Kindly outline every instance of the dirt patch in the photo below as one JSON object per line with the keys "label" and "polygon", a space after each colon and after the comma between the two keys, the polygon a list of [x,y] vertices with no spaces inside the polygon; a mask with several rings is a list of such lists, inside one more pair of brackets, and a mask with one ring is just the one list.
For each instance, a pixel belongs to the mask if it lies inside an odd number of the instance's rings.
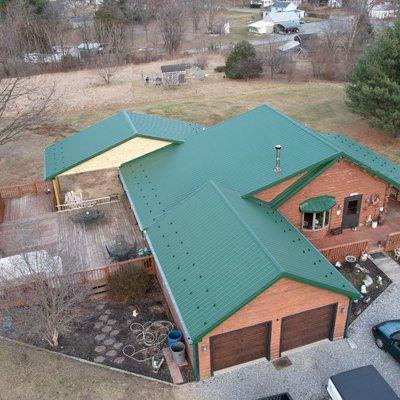
{"label": "dirt patch", "polygon": [[[171,321],[167,305],[157,282],[153,278],[151,286],[146,295],[141,299],[131,302],[123,303],[111,301],[103,302],[93,302],[88,308],[87,312],[82,321],[76,324],[71,333],[61,336],[59,346],[55,351],[91,361],[99,362],[106,365],[165,381],[172,382],[168,367],[165,360],[157,373],[153,371],[151,360],[139,362],[123,355],[123,348],[127,345],[136,344],[135,337],[130,327],[133,322],[143,324],[152,321]],[[24,332],[12,330],[5,335],[11,338],[28,342],[36,346],[49,349],[43,341],[29,341]],[[191,368],[187,367],[182,372],[186,382],[194,380]],[[131,313],[134,308],[139,310],[138,316],[133,317]],[[103,332],[104,327],[110,327],[110,331]],[[163,342],[160,347],[165,347],[167,343]],[[18,313],[14,313],[14,318],[18,318]],[[104,358],[99,361],[98,357]]]}
{"label": "dirt patch", "polygon": [[[350,317],[350,322],[352,322],[375,300],[383,293],[392,282],[369,258],[368,260],[359,262],[360,268],[355,268],[344,265],[340,270],[340,271],[352,284],[356,289],[360,291],[362,285],[363,285],[367,275],[372,278],[373,282],[370,286],[367,287],[367,292],[362,300],[360,300],[355,303],[353,301],[352,311]],[[381,277],[382,280],[380,284],[378,277]]]}

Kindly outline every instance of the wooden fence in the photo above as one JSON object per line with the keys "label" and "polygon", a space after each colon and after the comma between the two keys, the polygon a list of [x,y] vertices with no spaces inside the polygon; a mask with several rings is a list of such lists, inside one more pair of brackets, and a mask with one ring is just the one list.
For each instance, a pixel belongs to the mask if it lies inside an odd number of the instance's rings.
{"label": "wooden fence", "polygon": [[385,247],[385,252],[392,251],[395,249],[400,247],[400,232],[395,232],[397,233],[392,233],[388,235],[386,240]]}
{"label": "wooden fence", "polygon": [[45,193],[53,190],[51,181],[40,181],[38,182],[14,186],[2,187],[0,189],[0,197],[4,199],[12,198],[16,198],[31,194]]}
{"label": "wooden fence", "polygon": [[360,258],[363,252],[365,252],[369,244],[369,240],[360,241],[341,245],[322,249],[320,251],[330,262],[335,263],[338,261],[343,263],[345,256],[349,255],[353,255],[358,259]]}

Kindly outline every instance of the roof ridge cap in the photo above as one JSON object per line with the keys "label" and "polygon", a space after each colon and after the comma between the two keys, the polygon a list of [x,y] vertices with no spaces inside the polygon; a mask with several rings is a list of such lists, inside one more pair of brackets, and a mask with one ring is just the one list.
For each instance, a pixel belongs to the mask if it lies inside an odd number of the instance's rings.
{"label": "roof ridge cap", "polygon": [[[238,213],[234,207],[229,201],[225,195],[214,181],[210,180],[209,182],[211,183],[218,193],[223,199],[225,203],[244,227],[255,240],[258,245],[261,249],[271,260],[279,272],[282,274],[285,272],[284,270],[267,248],[263,245],[261,241],[257,235],[248,225]],[[240,201],[247,201],[247,199],[242,198],[239,193],[233,190],[226,188],[228,190],[230,190],[238,194]],[[225,188],[225,185],[220,185],[222,186]]]}
{"label": "roof ridge cap", "polygon": [[298,122],[287,115],[281,112],[274,107],[273,107],[266,103],[262,104],[269,108],[274,112],[284,118],[288,121],[294,125],[295,125],[300,128],[307,133],[331,148],[336,151],[338,151],[339,150],[328,141],[320,134],[309,128],[303,124]]}
{"label": "roof ridge cap", "polygon": [[139,132],[131,119],[128,111],[127,110],[123,110],[122,113],[127,121],[129,126],[132,128],[135,134],[138,134]]}

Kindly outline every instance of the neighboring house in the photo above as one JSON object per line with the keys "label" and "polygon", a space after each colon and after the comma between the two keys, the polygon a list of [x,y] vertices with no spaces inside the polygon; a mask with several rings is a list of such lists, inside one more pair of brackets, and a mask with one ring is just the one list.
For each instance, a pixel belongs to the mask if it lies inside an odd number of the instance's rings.
{"label": "neighboring house", "polygon": [[370,8],[369,14],[372,18],[381,19],[394,18],[396,15],[395,8],[393,4],[388,2],[384,2],[384,3],[377,4]]}
{"label": "neighboring house", "polygon": [[248,25],[248,30],[250,33],[261,34],[266,34],[271,33],[273,32],[274,24],[273,22],[262,20],[260,20],[255,22]]}
{"label": "neighboring house", "polygon": [[[188,355],[197,379],[207,378],[216,371],[259,358],[276,359],[289,350],[325,339],[333,340],[345,337],[352,301],[362,298],[359,293],[332,264],[350,254],[360,257],[363,251],[376,252],[400,247],[400,234],[389,236],[398,231],[400,203],[389,199],[389,192],[400,189],[400,167],[344,135],[317,133],[266,105],[261,106],[207,128],[170,119],[128,112],[122,112],[48,147],[44,154],[45,178],[53,181],[58,200],[59,176],[110,168],[118,169],[120,178],[139,226],[143,232],[157,265],[156,274],[176,324],[182,332]],[[387,217],[384,224],[373,228],[383,215]]]}
{"label": "neighboring house", "polygon": [[263,10],[263,18],[265,19],[267,15],[272,15],[278,13],[291,13],[295,12],[297,15],[299,19],[304,18],[305,14],[306,13],[302,10],[297,9],[297,5],[295,2],[285,1],[275,1],[271,6],[267,7]]}
{"label": "neighboring house", "polygon": [[169,65],[161,65],[162,83],[165,85],[172,85],[176,86],[185,83],[186,71],[189,65],[185,64],[173,64]]}
{"label": "neighboring house", "polygon": [[301,13],[296,10],[295,11],[279,12],[274,12],[264,13],[263,20],[269,22],[271,22],[275,24],[288,23],[296,23],[300,25]]}
{"label": "neighboring house", "polygon": [[250,4],[249,2],[250,7],[257,8],[261,7],[265,7],[269,6],[273,4],[273,0],[250,0]]}
{"label": "neighboring house", "polygon": [[285,44],[279,47],[278,46],[278,51],[279,51],[286,54],[290,53],[293,54],[297,54],[301,52],[301,49],[300,42],[299,42],[295,40],[292,40],[285,43]]}

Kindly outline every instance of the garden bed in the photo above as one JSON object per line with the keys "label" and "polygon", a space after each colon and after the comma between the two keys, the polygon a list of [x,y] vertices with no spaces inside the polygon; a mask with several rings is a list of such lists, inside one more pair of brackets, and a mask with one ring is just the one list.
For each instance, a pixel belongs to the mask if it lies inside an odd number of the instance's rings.
{"label": "garden bed", "polygon": [[[367,259],[366,261],[359,261],[358,264],[368,272],[361,272],[355,273],[356,269],[346,266],[341,266],[340,271],[355,288],[360,291],[364,278],[368,275],[372,278],[373,282],[367,289],[367,293],[365,294],[363,299],[357,302],[353,302],[351,315],[350,316],[350,322],[352,322],[381,294],[382,294],[391,283],[391,281],[371,260]],[[378,275],[383,279],[380,285],[378,282]]]}
{"label": "garden bed", "polygon": [[[94,301],[90,303],[84,316],[80,322],[76,324],[71,332],[60,337],[58,348],[52,349],[43,341],[29,339],[25,333],[17,330],[19,325],[15,323],[10,331],[1,333],[5,336],[76,357],[165,381],[172,382],[167,364],[164,360],[158,372],[154,372],[151,360],[139,362],[128,357],[123,354],[123,349],[126,345],[133,344],[137,345],[134,334],[130,328],[131,323],[145,324],[150,321],[172,321],[164,297],[156,280],[152,279],[148,292],[139,300],[135,301],[119,302],[107,300],[101,301]],[[193,380],[192,369],[188,366],[181,371],[185,381]],[[16,309],[12,312],[15,322],[18,318],[18,310]],[[138,309],[138,314],[135,318],[132,313],[134,309]],[[166,347],[165,342],[160,347]],[[105,327],[106,332],[102,331]]]}

